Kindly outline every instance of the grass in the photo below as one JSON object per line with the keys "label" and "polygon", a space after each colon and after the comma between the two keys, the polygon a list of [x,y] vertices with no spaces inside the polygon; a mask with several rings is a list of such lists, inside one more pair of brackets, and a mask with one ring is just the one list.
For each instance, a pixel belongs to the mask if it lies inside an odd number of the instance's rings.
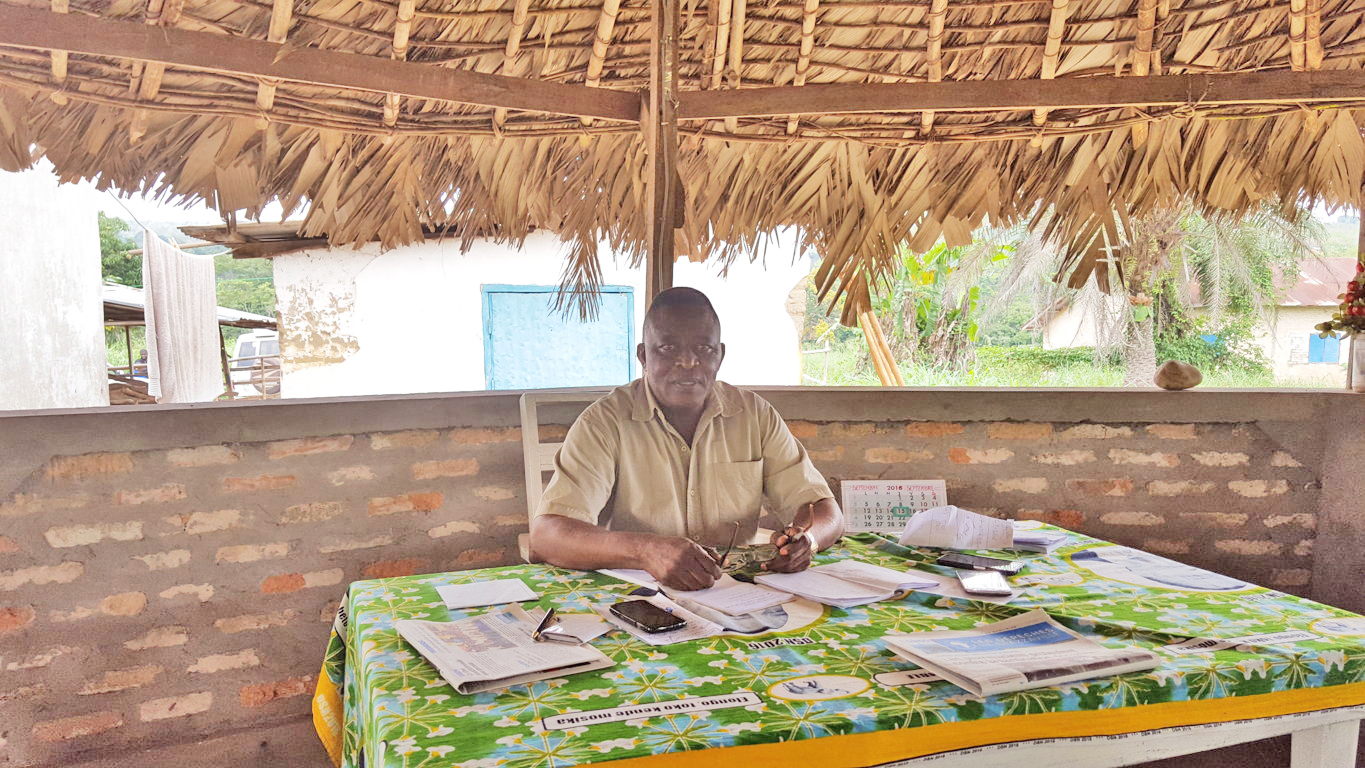
{"label": "grass", "polygon": [[[898,366],[907,386],[927,387],[1117,387],[1122,385],[1123,371],[1121,366],[1066,359],[1066,354],[1053,355],[1035,347],[983,349],[975,365],[969,371],[954,371],[938,366],[902,363]],[[834,346],[828,353],[811,353],[804,356],[804,384],[835,386],[878,386],[880,382],[867,356],[866,348],[853,344]],[[1297,378],[1277,378],[1267,371],[1227,370],[1205,371],[1201,388],[1278,388],[1341,389],[1345,382],[1344,368],[1339,377]]]}

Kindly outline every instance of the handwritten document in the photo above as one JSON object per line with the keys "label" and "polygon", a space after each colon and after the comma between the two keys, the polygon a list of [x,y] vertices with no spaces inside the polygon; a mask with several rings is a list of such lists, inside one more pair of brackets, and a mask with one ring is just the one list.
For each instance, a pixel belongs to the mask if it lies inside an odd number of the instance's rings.
{"label": "handwritten document", "polygon": [[919,512],[911,517],[899,539],[900,544],[908,546],[924,546],[957,549],[1006,549],[1013,544],[1014,536],[1013,527],[1010,520],[993,518],[951,505],[947,505]]}

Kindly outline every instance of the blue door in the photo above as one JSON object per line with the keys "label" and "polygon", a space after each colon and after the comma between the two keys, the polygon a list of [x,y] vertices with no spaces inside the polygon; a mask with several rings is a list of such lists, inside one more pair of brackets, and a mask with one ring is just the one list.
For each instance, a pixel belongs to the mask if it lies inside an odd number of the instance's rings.
{"label": "blue door", "polygon": [[553,286],[486,285],[482,287],[486,387],[490,389],[526,389],[616,385],[628,383],[634,375],[633,290],[630,286],[600,286],[599,313],[595,321],[581,322],[572,311],[568,319],[553,307],[558,288]]}

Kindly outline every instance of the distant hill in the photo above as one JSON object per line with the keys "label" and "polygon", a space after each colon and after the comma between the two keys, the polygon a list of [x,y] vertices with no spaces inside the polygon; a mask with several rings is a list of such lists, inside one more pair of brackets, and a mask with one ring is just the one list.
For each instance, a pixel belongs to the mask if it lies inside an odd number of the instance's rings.
{"label": "distant hill", "polygon": [[[177,224],[168,222],[153,222],[142,222],[150,229],[165,240],[179,244],[194,242],[196,239],[188,236],[180,231]],[[136,248],[143,248],[143,227],[137,222],[123,217],[130,227],[128,235],[136,244]],[[205,255],[216,255],[228,251],[226,247],[219,245],[210,247],[195,248],[193,252]]]}

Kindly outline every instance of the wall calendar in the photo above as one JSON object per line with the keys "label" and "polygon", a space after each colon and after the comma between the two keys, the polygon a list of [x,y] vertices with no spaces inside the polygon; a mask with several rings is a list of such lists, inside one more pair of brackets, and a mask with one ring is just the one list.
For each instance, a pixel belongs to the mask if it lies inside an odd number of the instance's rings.
{"label": "wall calendar", "polygon": [[947,504],[945,480],[869,480],[845,481],[841,482],[842,504],[847,531],[900,532],[913,513]]}

